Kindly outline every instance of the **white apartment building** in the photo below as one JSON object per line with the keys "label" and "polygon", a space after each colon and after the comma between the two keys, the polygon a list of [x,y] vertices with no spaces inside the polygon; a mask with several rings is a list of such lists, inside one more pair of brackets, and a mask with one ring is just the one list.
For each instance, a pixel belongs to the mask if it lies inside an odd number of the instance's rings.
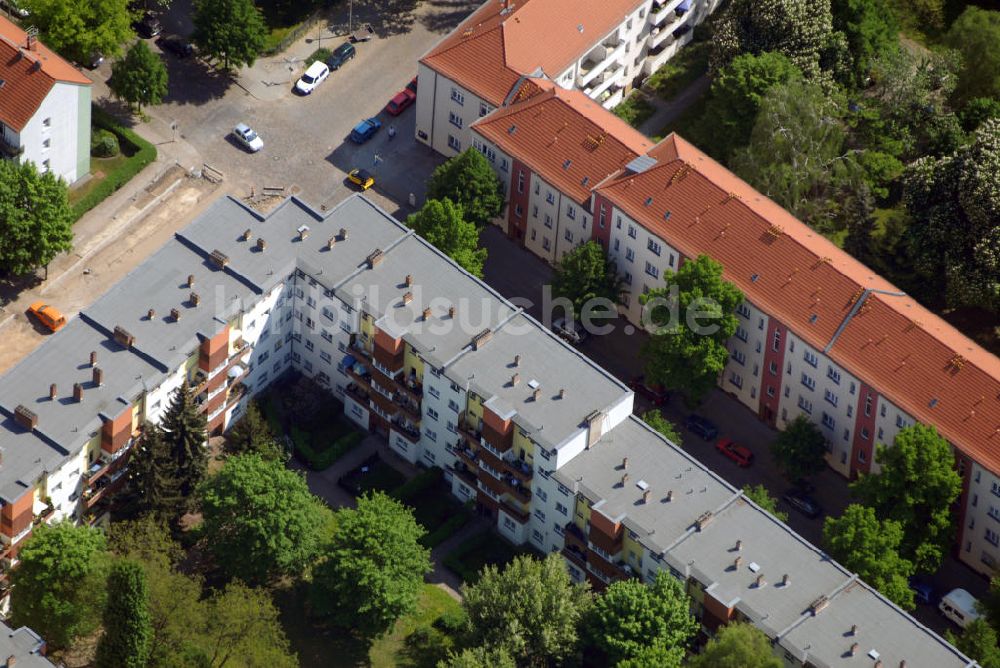
{"label": "white apartment building", "polygon": [[0,79],[3,83],[0,92],[0,156],[20,163],[33,162],[40,172],[51,172],[71,184],[90,172],[91,81],[85,75],[7,19],[0,15]]}

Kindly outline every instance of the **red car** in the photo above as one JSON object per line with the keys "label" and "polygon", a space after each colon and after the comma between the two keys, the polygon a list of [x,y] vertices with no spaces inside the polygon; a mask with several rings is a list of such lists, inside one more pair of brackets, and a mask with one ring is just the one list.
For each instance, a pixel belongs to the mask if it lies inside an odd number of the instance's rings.
{"label": "red car", "polygon": [[642,396],[651,403],[656,406],[662,406],[668,403],[670,398],[670,392],[661,386],[657,385],[650,385],[646,383],[644,376],[640,375],[632,378],[627,385],[637,394]]}
{"label": "red car", "polygon": [[416,101],[416,77],[403,90],[398,93],[390,100],[385,109],[387,113],[393,116],[397,116],[410,106]]}
{"label": "red car", "polygon": [[723,438],[718,441],[716,448],[719,452],[727,457],[741,467],[749,467],[752,463],[754,459],[753,453],[747,448],[728,438]]}

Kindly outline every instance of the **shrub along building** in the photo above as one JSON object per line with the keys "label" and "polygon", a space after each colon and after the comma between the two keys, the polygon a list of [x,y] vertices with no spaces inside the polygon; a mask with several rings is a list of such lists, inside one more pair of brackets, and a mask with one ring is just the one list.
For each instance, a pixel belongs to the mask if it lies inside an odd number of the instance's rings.
{"label": "shrub along building", "polygon": [[0,15],[0,132],[0,157],[23,163],[32,161],[40,172],[51,172],[72,184],[90,172],[90,144],[91,82],[89,78],[9,20]]}
{"label": "shrub along building", "polygon": [[221,199],[136,270],[0,380],[1,535],[8,568],[35,522],[66,518],[99,521],[107,492],[120,480],[130,447],[143,422],[159,420],[169,392],[186,379],[193,385],[212,432],[222,431],[244,409],[247,399],[290,369],[306,374],[343,401],[344,413],[361,426],[385,435],[391,448],[413,463],[440,466],[456,497],[473,501],[507,539],[564,555],[573,578],[601,587],[616,578],[653,578],[662,569],[685,582],[706,632],[734,619],[750,620],[766,632],[789,665],[846,665],[969,666],[969,660],[633,416],[633,396],[628,388],[359,194],[323,215],[290,198],[265,218],[232,199]]}
{"label": "shrub along building", "polygon": [[779,429],[801,414],[818,425],[828,441],[827,463],[846,478],[877,471],[876,444],[891,444],[900,429],[918,422],[935,426],[953,445],[964,484],[959,507],[957,555],[974,569],[989,575],[1000,561],[1000,478],[1000,360],[687,142],[673,134],[654,146],[644,146],[633,130],[576,91],[564,91],[544,80],[524,79],[509,104],[473,124],[473,147],[483,152],[499,176],[508,200],[504,213],[496,222],[511,238],[549,262],[557,261],[575,245],[592,238],[603,245],[625,282],[621,313],[637,325],[642,323],[641,295],[665,285],[665,279],[687,258],[708,255],[724,265],[724,277],[740,287],[747,300],[738,308],[739,328],[727,344],[732,354],[718,385]]}

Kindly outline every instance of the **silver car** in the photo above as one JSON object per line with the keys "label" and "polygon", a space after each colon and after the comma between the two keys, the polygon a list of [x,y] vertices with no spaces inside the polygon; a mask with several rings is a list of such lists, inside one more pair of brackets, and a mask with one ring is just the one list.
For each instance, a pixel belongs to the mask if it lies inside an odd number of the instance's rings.
{"label": "silver car", "polygon": [[264,145],[262,140],[253,129],[244,123],[240,123],[234,128],[233,133],[239,143],[246,147],[251,152],[256,152],[261,150]]}

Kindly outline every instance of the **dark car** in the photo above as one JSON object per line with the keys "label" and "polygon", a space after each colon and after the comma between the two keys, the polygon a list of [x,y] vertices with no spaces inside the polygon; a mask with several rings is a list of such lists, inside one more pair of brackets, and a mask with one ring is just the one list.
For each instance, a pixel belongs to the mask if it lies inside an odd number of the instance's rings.
{"label": "dark car", "polygon": [[807,494],[799,490],[791,490],[782,497],[784,502],[794,509],[811,519],[818,517],[822,514],[822,509],[816,500]]}
{"label": "dark car", "polygon": [[670,396],[670,392],[661,386],[648,384],[647,383],[644,376],[640,375],[632,378],[627,385],[637,394],[642,396],[651,403],[656,406],[662,406],[669,402]]}
{"label": "dark car", "polygon": [[911,576],[908,580],[909,587],[914,593],[914,598],[917,603],[933,606],[937,604],[938,598],[934,589],[933,585],[929,582],[917,576]]}
{"label": "dark car", "polygon": [[719,452],[743,468],[749,467],[754,462],[754,455],[749,449],[728,438],[723,438],[717,443],[716,448]]}
{"label": "dark car", "polygon": [[104,62],[104,57],[103,53],[97,50],[93,50],[88,56],[84,63],[88,69],[95,70]]}
{"label": "dark car", "polygon": [[168,51],[181,58],[186,58],[192,56],[194,52],[194,48],[192,44],[179,36],[172,35],[162,37],[156,41],[163,51]]}
{"label": "dark car", "polygon": [[155,37],[161,33],[162,28],[156,16],[151,13],[146,13],[140,20],[133,23],[132,27],[140,37],[147,39]]}
{"label": "dark car", "polygon": [[718,436],[718,429],[716,425],[706,418],[695,414],[690,414],[685,420],[684,425],[687,430],[707,441],[712,441]]}
{"label": "dark car", "polygon": [[336,48],[331,55],[326,61],[326,65],[332,70],[337,70],[344,64],[355,57],[356,53],[356,47],[347,41]]}
{"label": "dark car", "polygon": [[371,139],[382,126],[382,122],[377,118],[373,117],[364,120],[357,124],[352,130],[350,134],[350,139],[357,144],[362,144]]}

